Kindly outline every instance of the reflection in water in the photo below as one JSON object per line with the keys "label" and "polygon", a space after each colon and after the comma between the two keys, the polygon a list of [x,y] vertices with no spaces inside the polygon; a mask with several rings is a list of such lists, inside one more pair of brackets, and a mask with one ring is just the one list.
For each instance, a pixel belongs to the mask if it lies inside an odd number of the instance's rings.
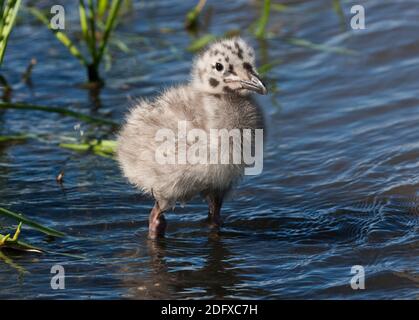
{"label": "reflection in water", "polygon": [[[181,297],[185,295],[191,298],[211,298],[216,299],[240,296],[240,285],[246,274],[246,270],[237,267],[236,263],[238,262],[227,248],[222,239],[215,231],[210,231],[207,241],[200,243],[200,248],[196,249],[196,243],[171,239],[147,240],[144,244],[147,248],[149,258],[147,272],[144,273],[144,264],[140,267],[138,263],[126,262],[120,273],[128,275],[123,278],[123,286],[128,289],[127,297],[138,299],[163,299],[169,297]],[[124,256],[129,261],[138,261],[144,253],[139,249],[134,252],[125,252]],[[268,294],[262,287],[252,292],[255,296],[263,296]],[[180,266],[176,260],[177,255],[182,262]]]}
{"label": "reflection in water", "polygon": [[101,90],[102,90],[102,86],[100,85],[92,85],[88,90],[90,103],[93,107],[93,111],[95,111],[99,110],[102,104],[100,96]]}

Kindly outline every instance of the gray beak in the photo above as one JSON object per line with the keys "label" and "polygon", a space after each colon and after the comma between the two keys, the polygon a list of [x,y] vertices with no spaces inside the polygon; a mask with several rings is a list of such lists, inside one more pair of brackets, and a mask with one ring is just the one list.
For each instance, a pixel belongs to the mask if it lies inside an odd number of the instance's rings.
{"label": "gray beak", "polygon": [[267,88],[258,76],[252,73],[250,76],[251,77],[250,80],[241,80],[240,82],[242,86],[242,88],[250,90],[255,92],[259,94],[266,95],[267,93]]}

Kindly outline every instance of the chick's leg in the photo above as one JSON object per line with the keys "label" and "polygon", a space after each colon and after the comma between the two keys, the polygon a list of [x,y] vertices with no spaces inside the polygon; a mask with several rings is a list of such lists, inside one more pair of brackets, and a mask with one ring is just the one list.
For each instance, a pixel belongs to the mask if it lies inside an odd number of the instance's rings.
{"label": "chick's leg", "polygon": [[162,211],[157,201],[156,201],[154,206],[150,213],[149,220],[149,238],[151,239],[155,239],[160,237],[164,237],[165,232],[166,228],[166,220]]}
{"label": "chick's leg", "polygon": [[209,208],[208,219],[212,227],[220,227],[222,223],[221,215],[220,214],[223,201],[223,194],[219,193],[209,193],[206,198],[208,203]]}

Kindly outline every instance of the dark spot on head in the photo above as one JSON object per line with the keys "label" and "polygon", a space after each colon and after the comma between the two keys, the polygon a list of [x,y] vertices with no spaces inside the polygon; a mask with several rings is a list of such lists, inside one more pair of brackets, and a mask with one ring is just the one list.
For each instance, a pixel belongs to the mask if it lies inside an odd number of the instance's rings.
{"label": "dark spot on head", "polygon": [[228,93],[232,93],[233,91],[234,90],[227,86],[224,86],[223,89],[224,92]]}
{"label": "dark spot on head", "polygon": [[214,97],[220,99],[221,99],[221,95],[219,94],[214,94]]}
{"label": "dark spot on head", "polygon": [[231,74],[236,75],[238,74],[234,71],[234,68],[232,64],[229,64],[229,69],[228,70]]}
{"label": "dark spot on head", "polygon": [[209,79],[209,83],[213,88],[214,86],[214,88],[218,86],[219,82],[219,81],[213,78],[211,78]]}
{"label": "dark spot on head", "polygon": [[237,50],[237,54],[240,59],[243,59],[243,50],[236,41],[234,44],[234,45]]}
{"label": "dark spot on head", "polygon": [[246,62],[243,63],[243,68],[252,73],[253,73],[253,69],[251,65],[252,64],[250,64]]}
{"label": "dark spot on head", "polygon": [[224,47],[229,50],[230,50],[231,52],[232,48],[230,45],[222,44],[223,46]]}
{"label": "dark spot on head", "polygon": [[229,57],[227,56],[226,55],[225,60],[228,64],[229,60]]}
{"label": "dark spot on head", "polygon": [[251,51],[249,51],[248,54],[250,57],[253,57],[253,52]]}
{"label": "dark spot on head", "polygon": [[214,55],[218,55],[219,51],[217,49],[214,51]]}

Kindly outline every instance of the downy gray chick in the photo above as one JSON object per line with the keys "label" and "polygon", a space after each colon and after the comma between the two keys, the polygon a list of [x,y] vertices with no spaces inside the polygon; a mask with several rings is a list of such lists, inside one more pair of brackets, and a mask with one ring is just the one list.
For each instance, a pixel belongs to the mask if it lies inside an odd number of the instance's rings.
{"label": "downy gray chick", "polygon": [[[183,203],[198,195],[207,199],[209,207],[209,219],[212,225],[217,226],[221,225],[220,210],[225,196],[243,175],[245,166],[244,162],[237,164],[230,159],[228,163],[211,163],[207,161],[191,163],[178,161],[180,156],[181,137],[178,133],[180,124],[185,126],[188,134],[193,128],[210,135],[210,129],[264,129],[263,116],[258,106],[251,98],[251,93],[267,94],[267,90],[256,71],[254,50],[241,38],[236,37],[215,42],[195,58],[192,69],[190,82],[167,90],[152,100],[143,100],[130,110],[118,137],[117,157],[124,174],[132,184],[155,199],[155,204],[149,216],[149,237],[153,239],[164,235],[166,223],[163,213],[179,202]],[[157,160],[156,156],[162,154],[175,161],[164,163]],[[186,154],[195,142],[188,138],[186,144]],[[170,140],[170,135],[165,135],[166,141],[160,137],[169,131],[176,133]],[[162,153],[163,143],[172,143],[173,148],[167,146]],[[231,142],[226,152],[231,154]],[[219,155],[226,150],[221,149]],[[210,157],[204,155],[205,160]],[[221,142],[217,140],[217,145]]]}

